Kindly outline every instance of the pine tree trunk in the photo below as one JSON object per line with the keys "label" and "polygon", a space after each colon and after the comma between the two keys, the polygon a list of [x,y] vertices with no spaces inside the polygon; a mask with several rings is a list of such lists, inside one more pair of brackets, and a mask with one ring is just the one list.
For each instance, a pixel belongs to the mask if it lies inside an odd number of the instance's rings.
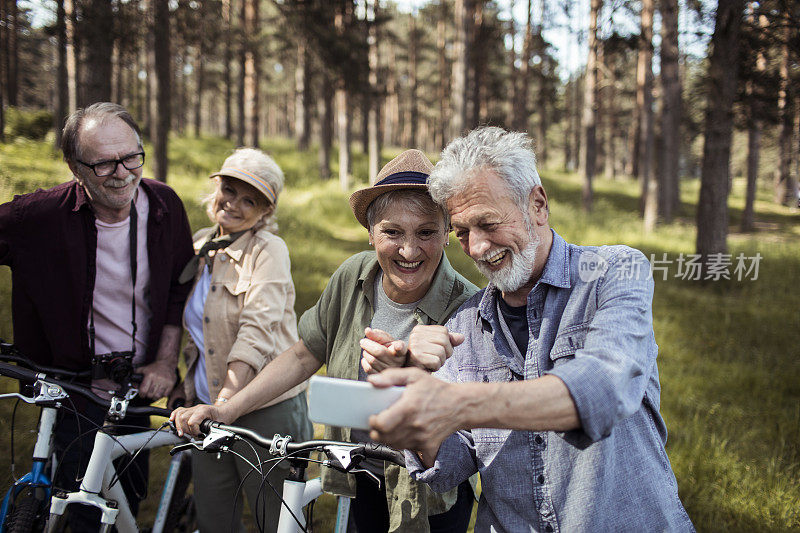
{"label": "pine tree trunk", "polygon": [[203,94],[205,87],[205,57],[207,53],[206,39],[205,38],[206,19],[208,11],[207,6],[207,0],[201,0],[199,11],[199,27],[198,38],[196,44],[197,54],[195,58],[195,80],[194,111],[193,115],[194,121],[194,136],[200,138],[202,127],[203,122],[202,118],[203,110]]}
{"label": "pine tree trunk", "polygon": [[151,140],[153,144],[154,158],[153,170],[155,179],[166,183],[168,171],[168,136],[171,120],[170,89],[171,85],[170,24],[169,0],[153,0],[153,62],[155,70],[154,85],[152,89],[151,112],[152,126]]}
{"label": "pine tree trunk", "polygon": [[452,71],[452,89],[451,93],[452,113],[450,120],[450,137],[454,138],[459,136],[463,133],[467,123],[467,101],[469,54],[469,29],[471,12],[470,8],[472,0],[455,0],[454,17],[456,28],[456,38],[453,44],[454,56]]}
{"label": "pine tree trunk", "polygon": [[79,0],[65,0],[65,19],[67,39],[67,68],[69,99],[68,113],[70,114],[76,111],[81,100],[79,94],[80,90],[79,86],[80,74],[80,38],[77,32],[77,23],[76,2]]}
{"label": "pine tree trunk", "polygon": [[339,146],[339,176],[340,186],[343,191],[347,191],[350,186],[350,170],[351,162],[350,139],[350,119],[348,105],[349,98],[345,86],[345,80],[341,79],[336,90],[337,124],[337,134]]}
{"label": "pine tree trunk", "polygon": [[596,170],[597,148],[596,144],[598,105],[598,53],[597,22],[599,13],[602,8],[602,0],[591,0],[588,45],[589,51],[587,60],[583,106],[583,118],[582,122],[583,138],[580,164],[583,182],[582,197],[582,206],[585,211],[591,211],[593,200],[593,190],[592,183]]}
{"label": "pine tree trunk", "polygon": [[244,64],[245,72],[245,110],[247,133],[250,147],[259,147],[260,117],[260,86],[259,82],[260,72],[260,57],[259,48],[255,40],[259,30],[259,0],[244,0],[243,5],[244,14],[245,42],[244,46],[245,52],[245,60]]}
{"label": "pine tree trunk", "polygon": [[232,36],[234,32],[232,26],[232,11],[231,0],[222,0],[222,14],[224,31],[223,42],[223,63],[224,107],[224,135],[227,140],[233,138],[233,119],[232,121],[233,109],[232,103],[233,97],[233,84],[231,68],[233,43],[232,42]]}
{"label": "pine tree trunk", "polygon": [[721,0],[717,11],[715,28],[711,43],[712,49],[709,65],[708,102],[705,120],[705,137],[701,177],[701,187],[697,213],[697,232],[696,249],[707,266],[710,254],[727,253],[728,213],[727,203],[729,190],[730,158],[733,121],[733,102],[735,97],[738,66],[738,43],[743,11],[743,0]]}
{"label": "pine tree trunk", "polygon": [[[532,52],[532,39],[533,35],[532,22],[532,0],[528,0],[525,31],[521,61],[521,65],[519,71],[519,83],[514,108],[514,117],[513,128],[517,131],[527,131],[528,127],[528,101],[530,82],[530,64]],[[590,35],[592,31],[590,27]]]}
{"label": "pine tree trunk", "polygon": [[64,0],[57,0],[56,5],[56,28],[57,54],[55,101],[54,116],[55,146],[60,148],[63,127],[67,114],[69,95],[67,81],[67,53],[66,20]]}
{"label": "pine tree trunk", "polygon": [[87,105],[97,102],[109,101],[111,97],[112,66],[111,61],[114,37],[114,18],[111,3],[107,0],[90,0],[82,3],[83,9],[83,19],[80,28],[82,38],[86,44],[86,60],[82,83],[85,92],[82,104]]}
{"label": "pine tree trunk", "polygon": [[792,27],[788,14],[784,14],[785,27],[781,47],[781,60],[779,69],[780,85],[778,104],[780,121],[779,130],[779,165],[775,190],[775,203],[790,205],[793,199],[794,186],[791,171],[793,124],[793,114],[791,92],[790,65],[790,57],[789,42],[791,38]]}
{"label": "pine tree trunk", "polygon": [[379,124],[379,114],[380,106],[378,92],[378,46],[379,38],[375,19],[379,17],[378,0],[372,0],[367,3],[368,33],[367,39],[369,75],[368,73],[369,90],[367,110],[367,128],[368,176],[369,182],[373,183],[380,169]]}
{"label": "pine tree trunk", "polygon": [[309,53],[306,43],[301,39],[297,47],[297,62],[295,74],[295,133],[298,144],[298,149],[304,151],[308,149],[310,138],[311,115],[310,102],[310,90],[309,75],[310,71],[309,62]]}
{"label": "pine tree trunk", "polygon": [[331,76],[326,72],[322,72],[322,97],[319,103],[321,107],[318,114],[320,118],[320,125],[319,129],[320,137],[320,144],[318,156],[318,163],[320,175],[320,179],[325,181],[331,179],[330,160],[333,138],[333,105],[334,89],[331,80]]}
{"label": "pine tree trunk", "polygon": [[681,106],[681,83],[679,75],[679,46],[678,19],[679,9],[677,0],[660,0],[660,10],[662,22],[660,64],[662,93],[661,128],[660,161],[658,183],[658,211],[661,218],[666,222],[672,221],[680,202],[679,189],[679,165],[681,149],[680,140]]}
{"label": "pine tree trunk", "polygon": [[643,76],[643,82],[638,84],[641,88],[642,109],[640,115],[641,123],[640,127],[638,175],[641,179],[640,212],[644,219],[645,230],[650,230],[655,227],[657,216],[657,186],[654,173],[654,134],[653,97],[653,73],[652,69],[653,49],[652,41],[653,37],[654,0],[643,0],[641,14],[640,57],[639,63],[641,70],[637,72]]}
{"label": "pine tree trunk", "polygon": [[447,97],[449,84],[446,54],[446,4],[445,0],[440,0],[440,5],[438,11],[439,17],[437,21],[437,66],[440,79],[438,95],[439,112],[437,136],[438,140],[437,145],[440,150],[444,148],[447,141],[449,129],[448,115],[449,103]]}
{"label": "pine tree trunk", "polygon": [[7,34],[6,79],[7,97],[9,106],[16,106],[19,104],[18,99],[18,90],[19,68],[18,69],[19,55],[18,45],[19,39],[19,23],[18,19],[19,15],[17,0],[7,0],[6,27]]}
{"label": "pine tree trunk", "polygon": [[417,40],[421,37],[418,32],[416,26],[416,17],[412,15],[409,19],[410,28],[409,33],[408,65],[409,107],[409,140],[408,147],[417,148],[417,136],[419,116],[418,101],[417,59],[418,44]]}

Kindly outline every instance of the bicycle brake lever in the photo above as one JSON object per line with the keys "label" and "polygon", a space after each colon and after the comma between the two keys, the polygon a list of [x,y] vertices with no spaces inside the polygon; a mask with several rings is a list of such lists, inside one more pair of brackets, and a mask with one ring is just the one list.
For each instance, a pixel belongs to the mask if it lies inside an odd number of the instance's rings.
{"label": "bicycle brake lever", "polygon": [[180,444],[172,448],[168,453],[172,456],[187,449],[192,448],[201,449],[200,446],[193,442],[187,442],[189,443]]}
{"label": "bicycle brake lever", "polygon": [[234,433],[220,428],[212,427],[208,434],[203,440],[202,445],[198,449],[209,452],[212,451],[217,451],[228,442],[236,439],[237,437]]}
{"label": "bicycle brake lever", "polygon": [[361,473],[365,474],[373,480],[377,485],[379,490],[381,490],[381,482],[378,476],[368,470],[364,469],[354,469],[347,471],[350,473]]}

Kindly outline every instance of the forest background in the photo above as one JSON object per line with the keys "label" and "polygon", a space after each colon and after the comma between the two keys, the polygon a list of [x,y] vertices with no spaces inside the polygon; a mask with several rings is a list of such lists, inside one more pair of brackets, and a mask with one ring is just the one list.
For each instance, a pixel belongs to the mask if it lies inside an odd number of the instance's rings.
{"label": "forest background", "polygon": [[[291,250],[298,314],[312,305],[335,268],[347,255],[366,248],[366,235],[348,211],[347,195],[373,178],[381,165],[405,147],[421,147],[434,159],[448,140],[477,125],[491,124],[528,132],[534,138],[542,179],[551,199],[553,225],[568,241],[583,244],[625,243],[643,250],[656,266],[655,323],[662,387],[662,410],[670,430],[667,448],[686,507],[699,530],[800,530],[800,260],[797,181],[800,167],[800,4],[791,1],[695,0],[439,1],[317,0],[0,0],[0,201],[70,179],[56,146],[66,113],[95,101],[112,100],[127,106],[145,129],[148,176],[167,181],[183,198],[194,230],[208,224],[198,199],[209,190],[206,178],[236,146],[256,145],[271,153],[287,173],[287,187],[279,209],[280,233]],[[0,336],[11,339],[10,274],[0,268]],[[457,246],[447,252],[456,267],[481,286],[484,282]],[[0,403],[0,425],[8,428],[10,407]]]}

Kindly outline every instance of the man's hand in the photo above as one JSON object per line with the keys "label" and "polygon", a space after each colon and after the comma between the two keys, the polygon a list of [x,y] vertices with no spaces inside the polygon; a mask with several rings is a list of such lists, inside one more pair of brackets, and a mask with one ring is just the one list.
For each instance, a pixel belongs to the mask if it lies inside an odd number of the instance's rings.
{"label": "man's hand", "polygon": [[144,378],[139,388],[139,392],[142,397],[155,400],[167,396],[172,390],[175,384],[176,378],[175,366],[167,361],[156,360],[154,362],[136,369],[136,372],[143,374]]}
{"label": "man's hand", "polygon": [[464,335],[448,331],[446,327],[437,325],[418,325],[412,330],[408,344],[408,357],[407,366],[415,366],[432,372],[438,370],[453,353],[453,348],[464,342]]}
{"label": "man's hand", "polygon": [[362,352],[361,366],[367,374],[371,374],[383,371],[388,368],[401,367],[406,363],[407,355],[407,345],[402,341],[396,340],[390,335],[384,331],[367,327],[365,330],[365,338],[360,341]]}
{"label": "man's hand", "polygon": [[174,410],[169,418],[174,424],[179,436],[182,436],[186,433],[192,436],[198,436],[200,432],[200,423],[207,419],[209,419],[226,424],[233,422],[233,418],[227,410],[225,405],[216,405],[200,404],[190,408],[179,408]]}
{"label": "man's hand", "polygon": [[416,450],[421,452],[423,463],[428,467],[432,466],[441,444],[447,437],[459,429],[459,414],[460,407],[458,399],[452,392],[454,385],[435,378],[425,371],[418,368],[403,368],[401,369],[389,369],[379,374],[369,376],[368,381],[378,387],[387,387],[395,385],[407,386],[401,398],[390,407],[378,414],[370,417],[370,437],[374,440],[386,443],[396,448]]}

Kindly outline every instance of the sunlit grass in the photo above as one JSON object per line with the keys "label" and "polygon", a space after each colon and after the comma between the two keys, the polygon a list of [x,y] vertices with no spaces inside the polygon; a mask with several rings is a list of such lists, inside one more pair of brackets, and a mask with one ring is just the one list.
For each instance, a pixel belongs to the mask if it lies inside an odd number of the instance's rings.
{"label": "sunlit grass", "polygon": [[[757,234],[737,233],[745,198],[743,180],[736,178],[730,198],[731,217],[730,254],[762,255],[758,279],[703,284],[675,278],[676,264],[670,264],[666,282],[656,277],[654,316],[662,391],[662,411],[670,431],[667,449],[686,508],[700,531],[739,530],[799,530],[800,526],[800,318],[797,294],[800,287],[799,213],[772,203],[769,186],[760,187],[756,204]],[[367,247],[367,233],[353,218],[347,202],[348,194],[368,181],[365,155],[355,150],[351,191],[339,190],[337,153],[332,154],[334,180],[319,182],[316,151],[298,152],[290,139],[268,139],[262,146],[278,160],[286,175],[286,187],[279,206],[280,233],[290,248],[298,314],[313,305],[334,269],[348,256]],[[693,180],[681,182],[681,205],[676,221],[645,234],[638,213],[639,186],[632,181],[596,181],[594,211],[586,214],[580,207],[581,183],[576,175],[548,168],[541,172],[550,202],[552,225],[567,241],[591,245],[624,243],[673,261],[681,254],[695,253],[694,215],[700,182]],[[215,138],[194,139],[174,136],[171,140],[169,182],[184,200],[193,230],[209,224],[199,200],[211,190],[207,177],[235,147],[231,142]],[[0,201],[8,201],[12,195],[54,185],[70,177],[64,164],[46,143],[19,142],[0,146]],[[9,270],[0,268],[0,336],[11,337]],[[455,267],[480,286],[486,284],[453,238],[447,253]],[[0,402],[0,430],[9,430],[11,402]],[[32,427],[32,410],[17,419]],[[318,516],[333,512],[328,502],[318,508]],[[31,434],[18,434],[18,440],[30,445]],[[155,490],[160,469],[154,469],[151,490]],[[384,162],[399,152],[393,149],[383,152]],[[152,513],[156,503],[145,503],[143,513]],[[8,472],[6,457],[1,459],[0,472]],[[154,463],[165,461],[160,451],[154,455]]]}

